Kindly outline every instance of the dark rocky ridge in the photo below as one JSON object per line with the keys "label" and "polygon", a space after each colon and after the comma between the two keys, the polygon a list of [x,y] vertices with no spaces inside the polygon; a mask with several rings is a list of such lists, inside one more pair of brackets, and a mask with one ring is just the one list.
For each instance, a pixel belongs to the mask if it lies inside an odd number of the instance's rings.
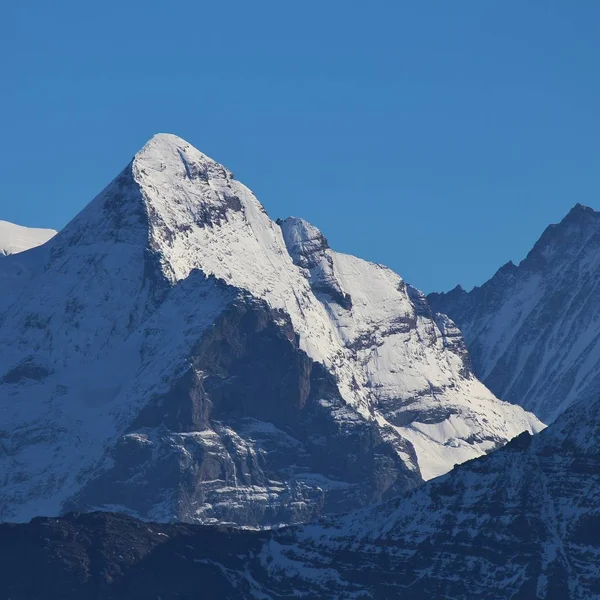
{"label": "dark rocky ridge", "polygon": [[[59,600],[182,599],[243,599],[252,597],[252,581],[243,579],[243,569],[248,557],[256,555],[266,535],[222,528],[198,527],[183,524],[171,525],[144,523],[122,515],[106,513],[91,513],[83,515],[72,514],[60,519],[35,518],[29,525],[0,525],[0,597],[13,600]],[[229,571],[224,573],[220,564],[227,564]]]}
{"label": "dark rocky ridge", "polygon": [[591,401],[600,395],[600,283],[598,276],[600,265],[600,213],[578,203],[560,223],[548,227],[523,261],[516,267],[511,261],[505,265],[486,283],[467,292],[459,286],[448,293],[428,295],[428,299],[434,310],[448,314],[463,332],[475,373],[498,397],[516,403],[533,412],[543,421],[551,422],[576,401]]}
{"label": "dark rocky ridge", "polygon": [[309,598],[443,599],[595,600],[600,597],[600,536],[600,456],[596,443],[600,430],[600,401],[591,405],[576,405],[544,432],[533,438],[524,433],[498,452],[467,463],[399,499],[311,525],[264,532],[238,531],[220,527],[143,523],[120,514],[72,514],[60,519],[36,519],[28,525],[0,525],[0,594],[13,600],[92,598],[96,600],[146,598],[264,598],[304,597]]}

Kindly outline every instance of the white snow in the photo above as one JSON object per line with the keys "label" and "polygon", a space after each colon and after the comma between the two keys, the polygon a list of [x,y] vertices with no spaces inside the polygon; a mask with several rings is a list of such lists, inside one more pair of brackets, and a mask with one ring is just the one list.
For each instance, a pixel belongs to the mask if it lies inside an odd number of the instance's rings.
{"label": "white snow", "polygon": [[14,224],[6,221],[0,220],[0,255],[6,255],[19,253],[41,245],[45,243],[53,237],[57,232],[51,229],[30,228]]}

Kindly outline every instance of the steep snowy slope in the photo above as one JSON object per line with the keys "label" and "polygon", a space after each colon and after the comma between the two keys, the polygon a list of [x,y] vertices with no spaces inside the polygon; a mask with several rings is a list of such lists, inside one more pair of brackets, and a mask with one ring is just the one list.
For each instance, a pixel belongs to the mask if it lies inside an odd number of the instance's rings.
{"label": "steep snowy slope", "polygon": [[310,283],[315,294],[326,309],[356,370],[364,372],[376,414],[415,446],[423,478],[428,479],[446,472],[456,464],[488,452],[523,431],[537,431],[541,427],[527,413],[515,410],[510,404],[498,401],[471,373],[468,356],[460,333],[446,316],[433,314],[423,295],[386,267],[332,251],[321,232],[302,219],[290,218],[280,222],[289,252]]}
{"label": "steep snowy slope", "polygon": [[18,253],[43,244],[53,237],[56,233],[56,230],[24,227],[6,221],[0,220],[0,256],[5,255]]}
{"label": "steep snowy slope", "polygon": [[295,597],[349,599],[365,598],[414,600],[451,598],[455,600],[488,599],[592,600],[600,598],[600,509],[600,455],[596,444],[600,434],[600,402],[572,407],[544,432],[532,438],[526,433],[492,455],[473,460],[401,497],[346,515],[331,517],[309,525],[267,532],[232,531],[224,528],[141,523],[121,515],[71,515],[63,519],[39,519],[27,525],[0,525],[0,551],[6,572],[0,579],[1,595],[20,600],[32,600],[50,592],[60,598],[72,598],[127,599],[159,595],[163,600],[194,596],[201,585],[203,598],[251,598],[270,599]]}
{"label": "steep snowy slope", "polygon": [[501,398],[520,404],[546,422],[551,422],[575,401],[600,397],[600,259],[600,214],[578,203],[559,224],[549,226],[526,258],[517,266],[511,263],[504,266],[484,285],[467,293],[459,287],[446,294],[433,294],[428,298],[434,309],[450,315],[464,334],[477,376]]}
{"label": "steep snowy slope", "polygon": [[501,403],[470,374],[461,338],[449,319],[431,314],[422,295],[404,285],[400,278],[382,267],[326,251],[334,274],[353,303],[344,307],[315,287],[308,268],[294,264],[279,226],[271,221],[255,197],[224,168],[176,136],[159,134],[147,144],[120,175],[47,245],[0,260],[0,279],[10,282],[0,300],[0,478],[0,517],[22,521],[36,514],[55,514],[67,508],[119,510],[155,520],[228,521],[249,526],[296,521],[359,506],[408,490],[459,462],[477,456],[525,430],[538,431],[541,423],[518,407]]}

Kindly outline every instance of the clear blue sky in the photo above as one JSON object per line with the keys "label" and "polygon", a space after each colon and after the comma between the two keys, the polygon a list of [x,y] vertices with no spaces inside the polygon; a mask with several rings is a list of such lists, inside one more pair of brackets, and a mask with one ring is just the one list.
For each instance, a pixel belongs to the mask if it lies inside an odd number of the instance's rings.
{"label": "clear blue sky", "polygon": [[321,228],[334,248],[389,265],[410,282],[427,291],[480,284],[508,259],[520,261],[547,224],[559,220],[577,201],[600,209],[600,4],[597,0],[411,1],[200,1],[106,0],[102,2],[6,0],[0,20],[0,218],[32,226],[61,227],[113,178],[154,132],[174,132],[232,169],[238,178],[254,190],[272,217],[303,216]]}

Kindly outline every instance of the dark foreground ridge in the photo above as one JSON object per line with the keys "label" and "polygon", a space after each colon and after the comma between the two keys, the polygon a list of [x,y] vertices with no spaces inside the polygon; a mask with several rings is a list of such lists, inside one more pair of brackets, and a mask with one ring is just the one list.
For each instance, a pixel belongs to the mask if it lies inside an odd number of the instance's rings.
{"label": "dark foreground ridge", "polygon": [[0,597],[15,600],[85,600],[289,598],[387,599],[522,600],[600,599],[600,455],[595,441],[600,437],[599,403],[575,406],[545,431],[531,438],[526,432],[492,455],[471,461],[401,497],[337,517],[329,517],[312,524],[269,531],[241,530],[218,526],[149,523],[116,513],[72,513],[60,518],[36,518],[28,524],[0,524]]}
{"label": "dark foreground ridge", "polygon": [[[13,599],[91,599],[95,600],[197,598],[251,598],[251,583],[243,581],[241,574],[249,558],[257,553],[266,536],[262,533],[216,527],[176,524],[170,525],[142,522],[121,514],[96,512],[85,514],[73,513],[61,518],[35,518],[28,524],[4,524],[0,526],[0,544],[2,559],[0,583],[0,597]],[[240,578],[227,576],[221,565],[239,572]]]}

